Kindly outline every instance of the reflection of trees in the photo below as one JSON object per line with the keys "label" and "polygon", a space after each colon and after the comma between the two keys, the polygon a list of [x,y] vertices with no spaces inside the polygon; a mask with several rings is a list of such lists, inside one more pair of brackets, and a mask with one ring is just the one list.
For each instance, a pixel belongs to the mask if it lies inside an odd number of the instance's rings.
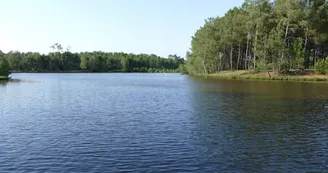
{"label": "reflection of trees", "polygon": [[321,98],[328,97],[328,91],[326,88],[328,87],[328,83],[317,83],[295,82],[271,81],[262,81],[240,80],[218,79],[209,78],[208,79],[196,77],[192,77],[199,89],[203,91],[226,92],[240,93],[261,94],[267,96],[271,98],[275,97],[276,98],[285,98],[289,99],[300,98],[304,99]]}
{"label": "reflection of trees", "polygon": [[22,82],[22,80],[16,79],[11,79],[7,81],[0,81],[0,86],[5,86],[11,83],[17,83]]}
{"label": "reflection of trees", "polygon": [[5,86],[7,83],[7,81],[0,81],[0,86]]}
{"label": "reflection of trees", "polygon": [[319,83],[270,82],[263,81],[211,80],[195,79],[198,92],[193,92],[191,99],[193,116],[195,116],[194,136],[196,135],[194,143],[200,151],[207,151],[200,155],[210,162],[225,165],[229,165],[235,169],[253,166],[250,170],[261,170],[268,167],[268,164],[280,164],[279,168],[286,168],[292,166],[288,164],[287,159],[292,162],[297,162],[297,158],[301,158],[306,161],[314,163],[323,158],[318,157],[315,153],[324,151],[328,148],[324,144],[328,139],[328,121],[322,108],[323,101],[322,97],[327,97],[327,84]]}

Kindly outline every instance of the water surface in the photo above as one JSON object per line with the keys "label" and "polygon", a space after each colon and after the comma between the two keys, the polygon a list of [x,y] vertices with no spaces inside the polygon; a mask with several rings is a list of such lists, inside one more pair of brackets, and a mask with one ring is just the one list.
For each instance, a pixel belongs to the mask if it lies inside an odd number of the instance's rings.
{"label": "water surface", "polygon": [[0,172],[200,172],[328,172],[328,110],[322,109],[322,104],[328,103],[328,84],[321,83],[222,80],[196,78],[177,74],[108,74],[104,73],[54,74],[12,74],[18,81],[0,84]]}

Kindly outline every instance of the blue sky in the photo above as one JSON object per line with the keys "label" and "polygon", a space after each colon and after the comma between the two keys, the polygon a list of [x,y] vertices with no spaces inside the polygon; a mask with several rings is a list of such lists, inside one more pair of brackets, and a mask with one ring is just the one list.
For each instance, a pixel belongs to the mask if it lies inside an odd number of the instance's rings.
{"label": "blue sky", "polygon": [[204,24],[204,20],[209,17],[220,16],[224,15],[230,8],[241,5],[244,0],[231,0],[227,1],[211,0],[0,0],[0,50],[7,52],[10,50],[29,51],[45,53],[52,51],[49,47],[52,44],[57,42],[66,47],[70,45],[72,52],[91,51],[97,51],[137,53],[153,53],[165,57],[169,54],[177,54],[184,57],[186,52],[190,47],[191,36]]}

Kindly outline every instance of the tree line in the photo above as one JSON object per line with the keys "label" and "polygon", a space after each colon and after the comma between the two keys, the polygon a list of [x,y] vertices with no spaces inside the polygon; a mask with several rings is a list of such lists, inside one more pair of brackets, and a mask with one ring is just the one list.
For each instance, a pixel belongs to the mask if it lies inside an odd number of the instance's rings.
{"label": "tree line", "polygon": [[3,56],[3,54],[0,50],[0,80],[4,77],[8,77],[8,76],[10,73],[9,64],[7,60],[7,58],[6,60]]}
{"label": "tree line", "polygon": [[317,63],[322,64],[328,69],[328,61],[325,63],[324,60],[328,55],[328,1],[322,0],[246,0],[241,6],[230,9],[223,17],[218,17],[208,18],[203,26],[198,30],[192,38],[191,47],[186,56],[187,59],[185,67],[190,74],[215,73],[224,70],[240,70],[265,71],[287,72],[287,71],[318,67]]}
{"label": "tree line", "polygon": [[[74,53],[67,51],[58,50],[55,47],[56,51],[47,54],[43,54],[32,52],[27,52],[11,51],[6,54],[0,51],[0,64],[2,61],[6,62],[4,66],[8,66],[7,70],[9,69],[15,72],[34,72],[57,71],[80,71],[78,70],[97,72],[178,72],[184,62],[184,59],[176,55],[169,55],[167,59],[153,54],[136,54],[119,52],[113,53],[97,51],[93,52],[86,52]],[[0,65],[0,73],[2,69]]]}

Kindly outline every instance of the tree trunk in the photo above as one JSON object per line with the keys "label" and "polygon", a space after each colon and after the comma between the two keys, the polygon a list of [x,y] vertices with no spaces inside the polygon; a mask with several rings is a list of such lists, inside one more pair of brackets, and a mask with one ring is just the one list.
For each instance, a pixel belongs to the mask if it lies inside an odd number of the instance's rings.
{"label": "tree trunk", "polygon": [[244,69],[247,70],[247,56],[245,56],[244,63]]}
{"label": "tree trunk", "polygon": [[222,58],[220,55],[219,59],[220,58],[219,62],[218,71],[221,71]]}
{"label": "tree trunk", "polygon": [[205,64],[205,55],[202,62],[202,63],[205,75],[206,73],[207,75],[207,70]]}
{"label": "tree trunk", "polygon": [[223,70],[222,69],[222,63],[223,65],[222,60],[222,54],[219,55],[220,60],[219,67],[219,71]]}
{"label": "tree trunk", "polygon": [[232,64],[233,51],[233,47],[231,44],[230,57],[230,69],[233,70],[233,65],[232,67],[233,62]]}
{"label": "tree trunk", "polygon": [[245,62],[245,71],[247,69],[247,65],[248,55],[249,41],[249,37],[247,35],[247,44],[246,49]]}
{"label": "tree trunk", "polygon": [[305,35],[304,50],[303,49],[304,56],[304,60],[306,60],[306,62],[305,65],[306,63],[305,68],[308,68],[308,62],[309,64],[307,57],[306,49],[308,42],[308,32],[309,28],[307,27],[306,33]]}
{"label": "tree trunk", "polygon": [[236,65],[237,68],[235,69],[239,70],[239,64],[241,52],[241,45],[239,43],[239,50],[238,54],[237,67]]}
{"label": "tree trunk", "polygon": [[249,51],[248,55],[249,57],[247,61],[247,67],[249,71],[251,68],[251,63],[252,65],[251,59],[252,61],[252,56],[251,47],[253,46],[251,40],[249,43],[248,53]]}
{"label": "tree trunk", "polygon": [[271,77],[268,67],[266,59],[266,45],[264,42],[264,60],[266,67],[269,78],[271,78]]}
{"label": "tree trunk", "polygon": [[256,30],[255,40],[254,47],[254,71],[256,71],[256,53],[257,39],[258,31]]}
{"label": "tree trunk", "polygon": [[[288,35],[289,25],[288,24],[285,31],[285,35],[284,42],[285,43]],[[284,53],[285,45],[284,45],[282,54],[281,59],[285,58],[284,57]]]}
{"label": "tree trunk", "polygon": [[314,67],[316,63],[316,60],[317,50],[315,46],[314,52],[313,65]]}
{"label": "tree trunk", "polygon": [[[281,69],[280,64],[281,60],[278,59],[278,73],[277,71],[279,77]],[[280,52],[279,53],[280,55]]]}

